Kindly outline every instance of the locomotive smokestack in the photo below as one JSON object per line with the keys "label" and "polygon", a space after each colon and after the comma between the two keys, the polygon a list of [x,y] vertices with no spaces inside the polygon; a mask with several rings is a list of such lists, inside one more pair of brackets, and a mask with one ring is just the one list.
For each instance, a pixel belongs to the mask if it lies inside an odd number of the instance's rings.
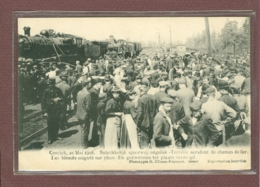
{"label": "locomotive smokestack", "polygon": [[29,36],[30,36],[30,29],[32,28],[28,27],[24,27],[23,30],[24,28],[24,35]]}
{"label": "locomotive smokestack", "polygon": [[114,36],[112,35],[109,36],[110,40],[110,43],[114,44],[115,42]]}

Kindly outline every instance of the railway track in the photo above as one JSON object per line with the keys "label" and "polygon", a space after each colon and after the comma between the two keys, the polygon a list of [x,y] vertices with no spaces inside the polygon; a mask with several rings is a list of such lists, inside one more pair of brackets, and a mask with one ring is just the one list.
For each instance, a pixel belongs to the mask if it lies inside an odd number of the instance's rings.
{"label": "railway track", "polygon": [[[42,117],[42,111],[36,111],[26,116],[25,115],[23,124],[25,127],[27,132],[26,132],[23,134],[24,136],[19,137],[19,143],[20,147],[21,147],[31,142],[35,139],[43,134],[47,131],[47,125],[46,118]],[[156,48],[148,48],[150,49],[146,49],[141,55],[140,53],[141,58],[142,56],[153,57],[155,54],[160,52],[160,50]]]}
{"label": "railway track", "polygon": [[[25,124],[27,128],[24,137],[20,137],[19,140],[19,144],[20,148],[25,147],[31,143],[34,142],[35,139],[37,139],[47,132],[47,118],[42,116],[42,112],[40,111],[36,112],[35,112],[29,115],[24,118],[24,124]],[[68,121],[70,123],[75,121],[73,118],[75,117],[70,115],[72,114],[67,113]]]}
{"label": "railway track", "polygon": [[[23,124],[29,123],[29,125],[35,125],[36,123],[40,124],[40,128],[35,131],[31,130],[34,132],[29,132],[28,131],[27,129],[27,134],[29,134],[24,136],[26,137],[23,137],[19,138],[19,143],[20,147],[31,141],[45,132],[46,132],[47,128],[45,120],[41,115],[43,113],[40,111],[38,111],[24,117],[24,121]],[[30,131],[30,128],[29,130]]]}

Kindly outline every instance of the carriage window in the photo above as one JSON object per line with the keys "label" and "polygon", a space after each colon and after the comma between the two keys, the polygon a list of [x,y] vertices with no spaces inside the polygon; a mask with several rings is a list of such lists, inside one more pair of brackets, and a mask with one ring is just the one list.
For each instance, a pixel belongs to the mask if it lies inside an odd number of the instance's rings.
{"label": "carriage window", "polygon": [[78,39],[76,40],[77,42],[77,46],[80,47],[82,46],[82,39]]}

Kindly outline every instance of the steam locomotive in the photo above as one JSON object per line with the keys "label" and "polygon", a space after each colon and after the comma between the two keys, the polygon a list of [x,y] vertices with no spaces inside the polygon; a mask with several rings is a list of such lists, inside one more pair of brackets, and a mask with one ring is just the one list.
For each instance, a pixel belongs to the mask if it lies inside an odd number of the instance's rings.
{"label": "steam locomotive", "polygon": [[71,63],[75,63],[76,60],[83,62],[88,58],[90,58],[94,60],[100,57],[105,55],[113,57],[118,55],[126,58],[131,57],[137,56],[142,50],[141,43],[132,42],[128,42],[124,40],[120,40],[116,41],[112,35],[108,41],[90,41],[78,36],[67,34],[57,33],[53,30],[44,30],[40,32],[40,34],[34,36],[30,36],[30,27],[24,27],[24,35],[19,35],[18,44],[19,48],[18,49],[19,57],[30,58],[36,61],[46,61],[52,59],[59,61]]}

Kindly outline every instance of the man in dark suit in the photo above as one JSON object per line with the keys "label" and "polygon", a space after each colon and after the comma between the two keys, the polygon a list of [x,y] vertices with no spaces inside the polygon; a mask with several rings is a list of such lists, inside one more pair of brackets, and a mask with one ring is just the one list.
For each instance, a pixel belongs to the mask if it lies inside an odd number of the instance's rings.
{"label": "man in dark suit", "polygon": [[174,65],[174,61],[172,57],[174,57],[169,55],[166,59],[166,71],[168,72],[172,69]]}
{"label": "man in dark suit", "polygon": [[67,79],[67,76],[63,75],[62,77],[61,75],[61,79],[62,81],[57,84],[56,85],[57,88],[61,89],[63,96],[64,103],[62,115],[61,120],[61,124],[60,128],[61,130],[65,130],[67,125],[67,116],[66,118],[67,112],[67,106],[71,107],[71,101],[70,88],[68,84],[66,83]]}
{"label": "man in dark suit", "polygon": [[169,116],[170,111],[171,111],[173,101],[174,100],[167,96],[161,99],[161,105],[159,111],[156,115],[154,119],[153,125],[153,129],[154,133],[153,135],[156,147],[171,147],[175,146],[175,142],[174,137],[173,128],[171,120]]}
{"label": "man in dark suit", "polygon": [[82,72],[82,66],[81,66],[79,61],[76,61],[76,64],[75,71],[79,74],[83,73]]}
{"label": "man in dark suit", "polygon": [[73,73],[73,69],[69,66],[71,65],[66,64],[66,66],[65,71],[67,76],[70,77]]}
{"label": "man in dark suit", "polygon": [[209,85],[207,84],[203,84],[201,89],[202,91],[202,96],[200,100],[200,101],[202,104],[206,102],[207,102],[208,98],[207,93],[206,95],[206,91],[209,87]]}
{"label": "man in dark suit", "polygon": [[63,109],[64,104],[63,101],[63,96],[62,92],[59,88],[55,87],[55,78],[49,80],[49,87],[44,91],[41,104],[44,115],[45,116],[47,117],[47,122],[48,128],[47,126],[48,134],[48,143],[50,144],[54,141],[58,139],[58,133],[60,125],[61,117]]}
{"label": "man in dark suit", "polygon": [[155,93],[154,96],[154,97],[156,101],[157,107],[156,107],[158,111],[158,109],[159,108],[161,101],[161,99],[167,96],[166,92],[165,91],[166,87],[169,86],[168,82],[164,81],[160,81],[159,84],[159,92]]}
{"label": "man in dark suit", "polygon": [[177,95],[177,91],[176,91],[172,89],[171,88],[168,92],[168,96],[173,99],[172,107],[170,112],[169,115],[171,119],[172,123],[176,123],[177,122],[181,119],[185,117],[185,114],[183,106],[178,100]]}
{"label": "man in dark suit", "polygon": [[108,74],[112,75],[114,70],[112,63],[112,61],[108,61],[108,59],[105,63],[105,70],[106,74]]}
{"label": "man in dark suit", "polygon": [[106,93],[108,98],[112,98],[112,94],[111,91],[113,87],[113,81],[110,76],[109,74],[106,74],[104,78],[104,81],[105,83],[101,89],[102,89],[101,93],[104,92],[102,93]]}
{"label": "man in dark suit", "polygon": [[150,143],[151,138],[152,140],[153,130],[153,120],[156,113],[156,102],[153,96],[148,94],[147,93],[149,87],[149,83],[144,81],[142,81],[142,83],[140,87],[140,97],[138,101],[137,113],[136,122],[138,129],[139,127],[140,137],[141,135],[140,146],[142,148],[148,148]]}
{"label": "man in dark suit", "polygon": [[159,73],[159,77],[155,80],[154,86],[157,87],[159,86],[159,82],[164,81],[166,81],[168,76],[167,72],[165,71]]}
{"label": "man in dark suit", "polygon": [[193,90],[190,89],[186,87],[186,80],[184,78],[180,78],[179,80],[178,78],[179,88],[180,88],[177,92],[177,96],[180,102],[183,106],[184,107],[185,115],[190,115],[190,109],[189,107],[192,102],[193,102],[195,94],[194,96],[194,94]]}
{"label": "man in dark suit", "polygon": [[[171,120],[172,124],[175,124],[180,120],[185,117],[185,114],[183,106],[178,100],[177,95],[177,91],[173,90],[175,89],[170,89],[168,92],[169,97],[173,99],[172,107],[170,113],[169,111],[169,116]],[[175,143],[178,147],[182,147],[185,145],[185,141],[184,143],[183,139],[177,130],[174,130],[174,133]]]}
{"label": "man in dark suit", "polygon": [[71,89],[77,81],[77,72],[74,71],[71,76],[68,76],[68,84],[70,87]]}
{"label": "man in dark suit", "polygon": [[100,59],[98,62],[97,67],[98,65],[99,74],[103,75],[105,72],[105,66],[103,60],[104,59]]}
{"label": "man in dark suit", "polygon": [[217,100],[224,102],[227,105],[233,109],[237,112],[240,112],[240,109],[237,103],[237,100],[231,96],[230,97],[229,90],[230,90],[228,82],[224,81],[220,81],[218,86],[219,88],[219,90],[222,96]]}
{"label": "man in dark suit", "polygon": [[99,136],[99,141],[100,147],[104,147],[104,139],[106,123],[106,118],[105,111],[107,100],[107,94],[105,93],[100,93],[99,96],[99,102],[97,106],[98,112],[97,125],[100,133]]}
{"label": "man in dark suit", "polygon": [[137,75],[135,79],[135,81],[131,82],[130,81],[129,90],[131,90],[135,88],[135,86],[136,86],[140,84],[142,80],[142,76],[141,75]]}
{"label": "man in dark suit", "polygon": [[91,126],[92,136],[91,143],[94,147],[95,146],[99,144],[98,130],[97,125],[98,109],[97,106],[99,102],[99,96],[100,90],[102,86],[102,84],[101,79],[97,78],[93,79],[92,78],[92,83],[93,87],[89,90],[91,97],[91,111],[90,109],[91,117]]}
{"label": "man in dark suit", "polygon": [[216,128],[212,121],[206,114],[202,114],[201,109],[201,105],[203,104],[199,101],[196,101],[190,104],[191,114],[192,115],[187,116],[179,121],[175,127],[177,129],[178,129],[180,133],[186,142],[185,148],[186,147],[191,147],[195,148],[200,147],[210,147],[215,146],[215,144],[220,136],[220,134]]}
{"label": "man in dark suit", "polygon": [[81,142],[83,147],[86,148],[87,148],[89,144],[88,145],[89,136],[88,138],[90,128],[90,124],[91,118],[90,120],[91,100],[91,96],[88,90],[90,88],[91,84],[91,79],[87,79],[82,82],[83,89],[77,93],[77,107],[76,116],[78,119],[81,126],[82,131],[81,132]]}

